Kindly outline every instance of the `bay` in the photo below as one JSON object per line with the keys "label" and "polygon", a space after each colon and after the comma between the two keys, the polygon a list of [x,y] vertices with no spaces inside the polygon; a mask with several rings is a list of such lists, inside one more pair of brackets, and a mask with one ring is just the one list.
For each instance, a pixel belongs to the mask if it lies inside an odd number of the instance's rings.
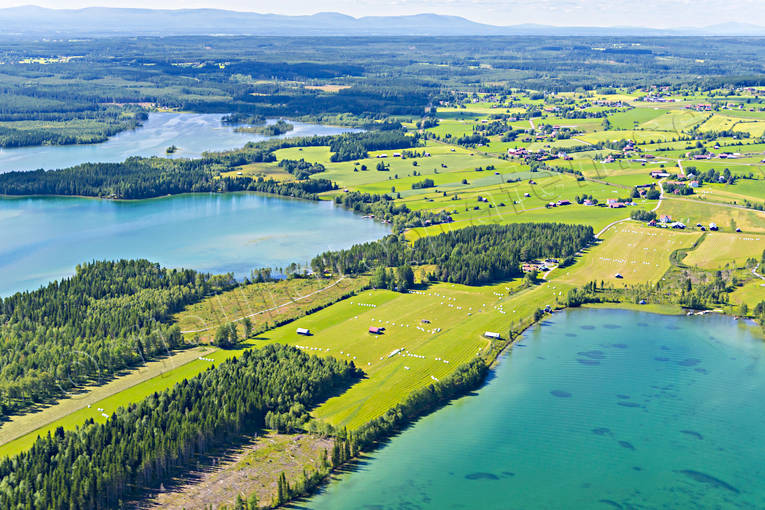
{"label": "bay", "polygon": [[283,267],[292,262],[306,264],[316,255],[324,251],[349,247],[356,243],[378,239],[389,232],[386,226],[360,217],[329,202],[315,202],[247,193],[191,194],[136,201],[117,201],[72,197],[46,197],[0,198],[0,295],[8,295],[19,290],[30,290],[57,278],[72,274],[77,264],[99,259],[146,258],[170,267],[184,267],[216,273],[232,272],[238,277],[248,276],[253,268]]}

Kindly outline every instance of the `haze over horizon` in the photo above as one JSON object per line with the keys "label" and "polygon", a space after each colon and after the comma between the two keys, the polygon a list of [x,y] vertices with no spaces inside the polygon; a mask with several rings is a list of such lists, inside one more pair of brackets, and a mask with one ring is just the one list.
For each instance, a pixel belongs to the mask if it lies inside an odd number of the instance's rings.
{"label": "haze over horizon", "polygon": [[220,0],[214,3],[207,0],[77,0],[63,2],[59,0],[41,0],[34,2],[19,0],[0,0],[0,8],[34,5],[54,9],[77,9],[89,7],[109,7],[159,9],[194,9],[205,8],[287,15],[308,15],[323,12],[336,12],[355,17],[372,16],[391,16],[430,13],[458,16],[477,22],[500,26],[527,24],[539,24],[557,26],[586,26],[597,27],[620,26],[636,26],[658,28],[700,27],[725,23],[765,25],[765,3],[757,0],[646,0],[637,5],[631,0],[475,0],[468,2],[452,0],[326,0],[319,2],[304,0],[285,0],[277,4],[261,0]]}

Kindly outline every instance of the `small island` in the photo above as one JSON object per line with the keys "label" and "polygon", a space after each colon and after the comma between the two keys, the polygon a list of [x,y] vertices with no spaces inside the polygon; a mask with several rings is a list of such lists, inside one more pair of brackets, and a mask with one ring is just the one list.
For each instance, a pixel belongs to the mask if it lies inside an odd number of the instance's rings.
{"label": "small island", "polygon": [[265,136],[278,136],[289,132],[294,129],[294,125],[287,122],[280,118],[276,123],[260,126],[242,126],[235,128],[235,132],[259,134]]}

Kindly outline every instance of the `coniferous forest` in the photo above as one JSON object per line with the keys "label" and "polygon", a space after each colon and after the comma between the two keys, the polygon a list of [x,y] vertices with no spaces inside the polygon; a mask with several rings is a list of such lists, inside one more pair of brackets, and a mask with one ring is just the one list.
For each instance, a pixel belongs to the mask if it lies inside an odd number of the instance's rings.
{"label": "coniferous forest", "polygon": [[185,306],[213,293],[232,288],[236,283],[230,275],[212,276],[185,269],[166,269],[145,260],[93,262],[79,265],[74,276],[50,284],[35,291],[18,293],[0,300],[0,337],[4,347],[0,355],[0,408],[3,416],[61,396],[74,387],[90,382],[102,382],[120,370],[146,361],[183,345],[179,328],[169,324],[170,317]]}
{"label": "coniferous forest", "polygon": [[484,284],[521,275],[520,262],[542,257],[569,257],[593,241],[593,230],[591,226],[550,223],[528,223],[522,224],[474,226],[418,239],[411,245],[402,237],[391,235],[379,241],[356,245],[346,250],[324,253],[312,259],[312,267],[317,271],[331,269],[346,274],[359,274],[377,266],[396,267],[404,264],[417,265],[435,264],[438,268],[433,276],[436,280],[471,285]]}
{"label": "coniferous forest", "polygon": [[119,408],[104,425],[91,420],[78,429],[65,431],[61,428],[39,439],[29,451],[0,461],[0,508],[56,509],[97,509],[118,507],[125,499],[156,487],[194,460],[196,456],[246,432],[253,432],[264,426],[267,415],[287,415],[291,421],[305,422],[312,407],[336,390],[348,387],[358,378],[359,372],[352,363],[307,355],[292,347],[272,345],[256,350],[245,351],[240,358],[234,358],[127,408]]}

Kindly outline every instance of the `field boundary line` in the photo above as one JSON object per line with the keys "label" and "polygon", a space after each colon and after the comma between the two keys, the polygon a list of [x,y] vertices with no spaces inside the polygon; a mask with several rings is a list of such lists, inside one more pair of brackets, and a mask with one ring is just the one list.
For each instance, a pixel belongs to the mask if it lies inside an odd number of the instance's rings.
{"label": "field boundary line", "polygon": [[[343,276],[329,286],[323,288],[293,299],[285,303],[240,317],[229,322],[238,322],[250,317],[256,316],[265,313],[276,310],[285,306],[312,296],[318,293],[323,292],[337,285],[347,277]],[[203,329],[181,331],[182,334],[199,333],[208,331],[217,326],[211,326]]]}

